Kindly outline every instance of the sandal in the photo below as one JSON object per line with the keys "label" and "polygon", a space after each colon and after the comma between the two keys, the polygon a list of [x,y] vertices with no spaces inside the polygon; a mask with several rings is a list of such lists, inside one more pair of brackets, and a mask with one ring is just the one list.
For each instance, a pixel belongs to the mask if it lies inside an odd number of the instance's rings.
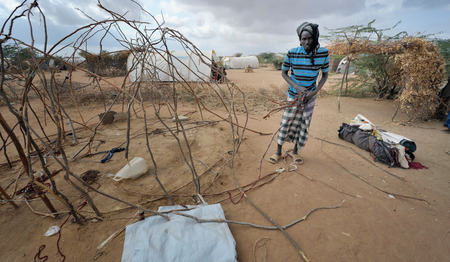
{"label": "sandal", "polygon": [[291,154],[291,155],[293,159],[293,163],[296,164],[300,165],[303,164],[303,160],[302,159],[298,154]]}
{"label": "sandal", "polygon": [[281,157],[281,155],[273,154],[268,160],[270,163],[275,164],[278,162]]}

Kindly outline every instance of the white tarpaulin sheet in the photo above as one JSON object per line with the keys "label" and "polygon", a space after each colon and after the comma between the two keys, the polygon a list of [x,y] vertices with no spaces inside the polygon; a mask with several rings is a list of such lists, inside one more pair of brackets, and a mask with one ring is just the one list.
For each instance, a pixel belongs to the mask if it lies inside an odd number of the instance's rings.
{"label": "white tarpaulin sheet", "polygon": [[218,62],[219,60],[214,50],[203,51],[201,56],[196,53],[192,52],[174,51],[167,53],[141,52],[130,53],[127,60],[127,70],[129,70],[129,78],[131,82],[144,81],[209,81],[211,76],[211,62],[214,61]]}
{"label": "white tarpaulin sheet", "polygon": [[223,65],[227,68],[232,69],[243,69],[249,66],[253,69],[259,68],[259,62],[257,57],[255,56],[247,56],[245,57],[225,57],[222,61]]}
{"label": "white tarpaulin sheet", "polygon": [[[122,258],[122,262],[173,261],[237,261],[236,245],[235,241],[226,223],[199,223],[192,219],[171,213],[166,213],[170,218],[170,222],[159,216],[155,216],[149,217],[142,221],[127,226]],[[194,216],[203,219],[226,219],[220,204],[209,205],[189,207],[194,209],[180,212]],[[181,206],[167,206],[159,208],[158,212],[186,209]]]}

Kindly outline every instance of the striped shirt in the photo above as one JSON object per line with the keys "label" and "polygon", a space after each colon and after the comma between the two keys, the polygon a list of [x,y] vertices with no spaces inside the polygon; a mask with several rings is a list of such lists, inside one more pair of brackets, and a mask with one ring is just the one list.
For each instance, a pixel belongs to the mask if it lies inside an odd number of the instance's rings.
{"label": "striped shirt", "polygon": [[[314,57],[314,65],[312,65],[311,60],[311,53],[307,54],[304,48],[301,46],[292,49],[288,52],[283,63],[282,70],[285,71],[289,71],[291,68],[291,79],[296,83],[304,87],[310,91],[314,90],[316,87],[316,83],[320,69],[324,73],[329,71],[329,56],[328,51],[325,47],[320,47]],[[295,98],[297,94],[297,90],[290,85],[288,92],[288,97]]]}

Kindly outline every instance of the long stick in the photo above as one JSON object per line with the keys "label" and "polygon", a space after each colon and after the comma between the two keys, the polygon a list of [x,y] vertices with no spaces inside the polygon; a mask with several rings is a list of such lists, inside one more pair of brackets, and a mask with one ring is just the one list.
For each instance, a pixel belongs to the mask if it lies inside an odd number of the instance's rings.
{"label": "long stick", "polygon": [[[25,171],[28,175],[30,178],[28,161],[26,157],[22,147],[15,134],[11,129],[1,113],[0,114],[0,123],[7,134],[9,134],[14,145],[22,162]],[[56,210],[48,199],[45,195],[46,194],[41,192],[40,191],[39,196],[52,213],[57,212]],[[0,89],[0,90],[3,97],[5,98],[6,96],[3,92],[3,88]]]}
{"label": "long stick", "polygon": [[7,201],[15,208],[19,208],[18,207],[13,201],[9,201],[7,200],[11,200],[11,199],[8,194],[4,191],[4,190],[0,185],[0,192]]}

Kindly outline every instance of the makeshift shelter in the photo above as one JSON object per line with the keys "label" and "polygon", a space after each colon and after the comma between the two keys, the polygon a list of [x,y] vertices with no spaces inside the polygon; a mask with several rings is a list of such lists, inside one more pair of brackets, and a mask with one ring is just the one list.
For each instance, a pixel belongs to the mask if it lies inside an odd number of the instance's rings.
{"label": "makeshift shelter", "polygon": [[259,62],[257,57],[256,56],[236,57],[230,57],[228,56],[222,59],[222,63],[225,68],[234,69],[245,69],[249,65],[252,69],[259,68]]}
{"label": "makeshift shelter", "polygon": [[129,77],[131,82],[136,82],[141,80],[146,81],[154,80],[157,81],[186,81],[190,82],[199,81],[210,81],[211,77],[211,63],[220,61],[213,49],[208,51],[202,51],[202,55],[196,52],[174,51],[167,53],[145,52],[134,52],[129,55],[127,62],[127,70],[130,71]]}
{"label": "makeshift shelter", "polygon": [[[418,38],[406,37],[400,40],[375,42],[361,39],[346,40],[348,42],[339,42],[327,47],[330,53],[336,55],[353,55],[364,54],[395,55],[395,59],[396,67],[401,75],[398,85],[402,87],[398,97],[399,107],[412,119],[420,119],[427,120],[437,112],[439,97],[438,98],[439,88],[445,80],[445,62],[441,54],[437,45],[424,39]],[[393,120],[397,112],[394,113]]]}

